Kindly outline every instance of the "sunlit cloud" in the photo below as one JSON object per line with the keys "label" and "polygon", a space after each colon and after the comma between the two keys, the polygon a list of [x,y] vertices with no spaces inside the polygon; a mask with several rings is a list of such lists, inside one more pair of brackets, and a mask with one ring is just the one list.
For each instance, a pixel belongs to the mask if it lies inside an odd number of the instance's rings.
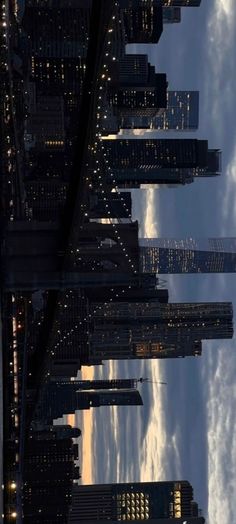
{"label": "sunlit cloud", "polygon": [[[81,464],[82,480],[83,484],[91,484],[93,481],[93,469],[94,465],[93,448],[92,449],[93,441],[93,412],[90,410],[85,410],[80,415],[81,427],[82,431],[81,442]],[[86,380],[93,380],[94,376],[94,372],[93,368],[87,367],[83,367],[81,375],[81,379]]]}

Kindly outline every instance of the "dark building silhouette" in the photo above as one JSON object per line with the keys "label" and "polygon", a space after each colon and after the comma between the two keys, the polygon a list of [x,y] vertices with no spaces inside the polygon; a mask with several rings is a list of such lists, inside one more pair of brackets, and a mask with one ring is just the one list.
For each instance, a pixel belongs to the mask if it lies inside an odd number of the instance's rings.
{"label": "dark building silhouette", "polygon": [[41,57],[54,58],[86,56],[90,24],[90,15],[91,1],[86,2],[78,3],[63,0],[59,2],[44,2],[39,4],[36,2],[26,2],[23,20],[23,24],[30,36],[32,49],[32,57],[36,56]]}
{"label": "dark building silhouette", "polygon": [[[23,504],[24,522],[28,524],[35,522],[35,524],[66,524],[68,520],[69,507],[72,499],[72,490],[73,480],[78,477],[78,471],[73,462],[78,458],[78,450],[71,437],[64,438],[60,438],[60,432],[55,431],[53,439],[52,432],[45,431],[31,434],[25,452],[23,480]],[[72,434],[74,437],[74,432],[72,429]]]}
{"label": "dark building silhouette", "polygon": [[193,182],[195,178],[215,176],[220,173],[221,167],[221,152],[218,150],[209,150],[207,140],[187,139],[125,139],[109,140],[103,141],[108,161],[117,183],[119,187],[138,187],[142,184],[184,184]]}
{"label": "dark building silhouette", "polygon": [[90,409],[90,407],[111,406],[117,405],[124,406],[139,405],[143,405],[142,399],[140,393],[136,389],[132,389],[124,390],[121,389],[109,391],[107,390],[93,392],[91,391],[81,391],[77,393],[77,397],[78,409]]}
{"label": "dark building silhouette", "polygon": [[164,274],[179,273],[234,273],[236,270],[236,238],[231,238],[187,239],[140,239],[140,260],[142,271],[149,273],[160,273]]}
{"label": "dark building silhouette", "polygon": [[47,222],[48,221],[55,221],[59,219],[62,214],[65,205],[68,189],[68,182],[56,178],[52,179],[48,178],[40,179],[28,180],[25,182],[26,200],[26,210],[27,216],[31,219]]}
{"label": "dark building silhouette", "polygon": [[150,301],[146,303],[131,303],[127,302],[91,305],[91,318],[90,353],[89,358],[91,363],[105,359],[172,358],[199,355],[201,354],[201,341],[208,339],[222,339],[233,338],[233,327],[232,322],[233,312],[231,303],[184,303],[162,304]]}
{"label": "dark building silhouette", "polygon": [[149,0],[145,2],[141,0],[119,0],[119,4],[124,23],[126,42],[129,43],[157,43],[159,40],[163,30],[162,9],[161,3],[157,0]]}
{"label": "dark building silhouette", "polygon": [[177,23],[181,22],[181,11],[180,7],[163,7],[163,23]]}
{"label": "dark building silhouette", "polygon": [[204,524],[205,520],[199,516],[198,506],[193,499],[193,487],[186,481],[173,481],[171,482],[143,482],[137,483],[92,485],[74,486],[73,493],[72,506],[69,518],[69,524],[91,524],[95,522],[103,524],[108,521],[115,524],[121,521],[126,523],[132,521],[136,523],[143,521],[161,524],[165,522],[184,524],[186,520],[192,524]]}
{"label": "dark building silhouette", "polygon": [[132,200],[130,192],[110,192],[109,194],[105,194],[101,192],[93,192],[93,194],[91,190],[89,197],[89,212],[90,218],[127,218],[131,216],[132,210]]}
{"label": "dark building silhouette", "polygon": [[166,108],[167,102],[167,83],[165,74],[159,74],[155,73],[155,67],[149,64],[147,55],[134,55],[125,55],[119,62],[115,63],[111,86],[109,93],[109,102],[112,106],[116,115],[120,118],[128,119],[133,116],[138,118],[142,116],[151,117],[155,116],[161,108]]}
{"label": "dark building silhouette", "polygon": [[[118,405],[143,405],[140,394],[137,390],[137,382],[131,381],[123,381],[123,387],[116,388],[114,383],[107,381],[107,387],[103,389],[88,390],[86,387],[84,391],[81,388],[82,382],[67,380],[62,380],[58,381],[51,381],[43,386],[37,412],[37,417],[47,423],[52,423],[53,419],[59,418],[66,414],[74,413],[77,410],[90,409],[90,407],[94,407]],[[110,384],[110,389],[108,388]]]}

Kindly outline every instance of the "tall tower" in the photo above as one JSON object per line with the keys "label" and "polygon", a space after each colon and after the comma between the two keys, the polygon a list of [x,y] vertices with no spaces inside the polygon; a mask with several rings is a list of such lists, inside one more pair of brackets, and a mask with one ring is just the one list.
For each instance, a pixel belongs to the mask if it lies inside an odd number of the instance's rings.
{"label": "tall tower", "polygon": [[74,461],[78,459],[78,446],[73,443],[74,431],[71,431],[71,435],[65,438],[56,431],[49,434],[42,432],[33,433],[28,440],[24,459],[23,482],[22,481],[23,491],[24,522],[27,524],[34,522],[38,524],[62,524],[66,522],[71,501],[73,480],[78,478],[77,469]]}
{"label": "tall tower", "polygon": [[163,30],[162,11],[162,7],[159,0],[146,0],[144,3],[143,0],[119,0],[119,4],[121,11],[121,15],[123,18],[126,40],[127,43],[157,43],[159,40]]}
{"label": "tall tower", "polygon": [[233,312],[231,303],[185,303],[163,304],[150,301],[146,303],[140,302],[132,303],[126,302],[92,305],[90,310],[92,315],[89,356],[90,362],[106,359],[171,358],[201,355],[201,341],[205,339],[216,339],[233,338],[233,327],[232,322]]}
{"label": "tall tower", "polygon": [[167,91],[167,107],[155,116],[150,118],[148,115],[142,116],[135,116],[127,122],[127,118],[120,126],[121,127],[147,129],[149,128],[164,131],[172,130],[179,131],[194,131],[198,128],[199,120],[199,91]]}
{"label": "tall tower", "polygon": [[140,263],[143,272],[164,274],[181,273],[185,274],[190,273],[232,273],[236,272],[236,238],[184,239],[171,239],[161,238],[152,239],[150,238],[140,239]]}
{"label": "tall tower", "polygon": [[52,423],[53,419],[59,418],[66,414],[74,413],[77,410],[90,409],[90,407],[95,407],[117,405],[142,405],[143,403],[140,394],[137,389],[137,380],[121,380],[95,381],[93,390],[93,381],[85,381],[85,388],[83,391],[83,381],[72,381],[68,379],[51,381],[46,384],[42,390],[38,408],[37,409],[37,417],[47,423]]}
{"label": "tall tower", "polygon": [[[155,73],[155,67],[149,64],[147,55],[141,55],[129,54],[114,64],[114,74],[109,93],[109,102],[112,106],[115,113],[118,117],[128,119],[132,117],[137,118],[144,116],[151,118],[158,114],[158,110],[166,108],[167,104],[167,82],[165,74],[159,74]],[[120,126],[122,122],[119,121]]]}
{"label": "tall tower", "polygon": [[187,139],[125,139],[109,140],[103,141],[108,162],[118,186],[123,187],[140,187],[141,184],[177,184],[181,185],[192,182],[196,177],[214,176],[219,174],[221,169],[221,152],[218,150],[209,150],[207,140]]}
{"label": "tall tower", "polygon": [[162,5],[166,7],[172,6],[183,7],[199,7],[201,3],[201,0],[162,0]]}
{"label": "tall tower", "polygon": [[191,485],[186,481],[173,481],[171,482],[153,482],[118,484],[88,485],[74,486],[72,498],[72,505],[69,517],[69,524],[91,524],[95,522],[104,524],[108,521],[112,524],[117,524],[121,521],[127,523],[133,520],[137,523],[143,521],[157,524],[168,523],[184,524],[186,517],[191,524],[204,524],[204,518],[198,516],[198,506],[193,500],[193,490]]}

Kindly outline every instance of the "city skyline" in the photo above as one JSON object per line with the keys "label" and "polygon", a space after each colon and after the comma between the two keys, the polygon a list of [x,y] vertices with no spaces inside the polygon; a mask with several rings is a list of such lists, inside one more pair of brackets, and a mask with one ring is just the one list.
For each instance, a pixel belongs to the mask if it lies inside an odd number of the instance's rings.
{"label": "city skyline", "polygon": [[[140,236],[175,238],[233,236],[235,223],[234,204],[235,195],[234,178],[235,168],[234,125],[232,114],[234,75],[234,59],[232,53],[235,40],[234,19],[234,6],[232,1],[224,2],[216,0],[212,5],[202,1],[200,9],[182,9],[182,23],[166,28],[158,45],[158,54],[155,46],[149,53],[149,60],[161,70],[171,57],[171,63],[168,68],[169,89],[200,89],[200,116],[198,136],[205,137],[207,130],[211,148],[218,145],[223,151],[223,175],[207,185],[202,181],[200,186],[181,188],[170,195],[170,190],[155,191],[151,189],[143,193],[142,199],[136,196],[133,206],[133,216],[143,216],[143,224]],[[144,421],[137,414],[128,421],[125,429],[132,434],[133,420],[138,420],[139,433],[135,451],[140,444],[142,452],[139,462],[132,469],[134,477],[139,480],[139,470],[142,479],[148,480],[147,471],[163,475],[182,474],[186,477],[190,475],[201,500],[201,506],[208,507],[208,520],[213,523],[222,519],[230,524],[235,511],[228,496],[222,504],[221,494],[226,485],[230,487],[234,466],[234,444],[231,440],[231,430],[226,430],[227,416],[234,420],[234,343],[230,345],[211,343],[204,362],[187,363],[186,361],[174,366],[169,362],[163,365],[152,362],[152,366],[142,366],[141,371],[157,380],[163,378],[168,379],[169,393],[158,388],[153,392],[144,392],[150,402],[150,410]],[[198,293],[199,298],[228,299],[235,287],[230,275],[187,276],[175,275],[175,280],[165,277],[171,285],[170,300],[189,300]],[[125,463],[131,450],[129,445],[124,443],[124,432],[120,427],[122,414],[114,410],[111,424],[119,431],[117,436],[109,438],[115,459],[112,458],[113,474],[108,475],[99,461],[93,472],[93,481],[130,479],[125,470]],[[123,371],[125,377],[129,372],[136,373],[137,365],[127,367],[124,362],[117,367],[116,362],[95,371],[95,376],[108,376]],[[93,424],[93,430],[101,440],[102,426],[97,419]],[[224,96],[222,105],[220,82],[226,82],[229,98]],[[229,29],[229,40],[225,42],[222,32],[222,20]],[[166,409],[171,413],[173,423],[165,420]],[[224,53],[231,68],[229,73],[223,58]],[[168,49],[175,50],[175,57],[165,50],[168,44]],[[219,51],[220,61],[215,58],[215,48]],[[197,398],[196,403],[191,393],[193,387]],[[190,427],[195,428],[189,443]],[[229,123],[229,132],[225,131],[225,120]],[[204,430],[207,437],[207,442],[201,437]],[[199,46],[199,33],[202,28],[202,38]],[[132,53],[142,50],[133,46]],[[188,465],[182,465],[187,456]],[[203,429],[198,432],[198,422]],[[201,468],[196,466],[196,456]],[[141,52],[148,52],[147,45]],[[193,408],[197,414],[197,419],[193,413]],[[221,400],[217,406],[217,397]],[[223,413],[222,405],[226,406]],[[208,480],[210,487],[208,495]]]}
{"label": "city skyline", "polygon": [[[233,514],[230,499],[219,505],[219,489],[233,481],[234,442],[232,435],[234,396],[234,348],[233,333],[233,275],[226,274],[234,269],[233,208],[227,205],[234,193],[234,166],[233,115],[229,105],[230,91],[223,95],[224,104],[213,105],[219,98],[217,79],[222,77],[223,68],[219,59],[217,76],[212,41],[220,42],[219,12],[234,27],[228,16],[232,0],[223,8],[221,0],[214,0],[213,8],[199,0],[122,0],[118,2],[73,0],[27,0],[22,20],[17,6],[2,5],[1,48],[2,167],[7,176],[2,176],[1,301],[4,393],[4,491],[0,500],[6,519],[29,522],[34,518],[36,524],[67,524],[69,507],[77,511],[77,502],[72,499],[76,479],[93,482],[93,487],[80,486],[77,490],[88,494],[101,521],[140,520],[195,522],[205,522],[192,498],[188,506],[184,485],[174,483],[173,478],[189,478],[210,524],[226,516],[227,524]],[[141,483],[133,506],[133,484],[136,480],[149,482],[150,492],[144,502]],[[152,491],[160,479],[171,486],[167,506],[164,492]],[[117,498],[116,513],[112,486],[127,486]],[[203,340],[208,340],[203,359],[182,359],[186,356],[201,356]],[[204,94],[204,99],[198,121],[199,92]],[[82,450],[79,454],[73,439],[81,437]],[[195,35],[196,19],[200,21],[201,32]],[[57,426],[52,425],[55,418],[64,415]],[[130,376],[144,376],[150,379],[129,379]],[[223,52],[230,57],[231,50],[226,45]],[[82,518],[88,520],[91,505]],[[142,398],[136,386],[142,383]],[[92,373],[86,370],[86,365],[93,365]],[[78,421],[78,409],[85,414]],[[120,131],[115,140],[109,135]]]}

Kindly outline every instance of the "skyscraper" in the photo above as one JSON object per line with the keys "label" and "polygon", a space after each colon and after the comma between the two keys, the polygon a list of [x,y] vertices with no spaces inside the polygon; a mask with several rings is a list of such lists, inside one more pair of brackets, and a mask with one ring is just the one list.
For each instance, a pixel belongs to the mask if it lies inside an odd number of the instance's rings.
{"label": "skyscraper", "polygon": [[163,30],[162,9],[161,3],[157,0],[146,0],[144,3],[143,0],[119,0],[119,4],[124,24],[126,41],[128,43],[157,43],[159,40]]}
{"label": "skyscraper", "polygon": [[133,116],[137,118],[144,116],[151,118],[157,114],[160,109],[166,108],[167,102],[167,83],[165,74],[159,74],[155,73],[155,67],[149,64],[147,55],[141,55],[129,54],[124,56],[119,62],[115,63],[114,70],[114,74],[109,91],[109,102],[117,116],[121,118],[130,118]]}
{"label": "skyscraper", "polygon": [[147,128],[157,129],[163,131],[173,130],[184,131],[193,131],[198,128],[199,118],[199,91],[167,91],[167,108],[159,112],[159,114],[151,118],[147,116],[138,117],[134,115],[132,119],[120,123],[120,127],[135,128]]}
{"label": "skyscraper", "polygon": [[82,381],[61,380],[57,381],[53,380],[45,384],[42,390],[37,413],[37,417],[47,423],[52,423],[53,419],[59,418],[66,414],[74,413],[77,410],[90,409],[90,407],[95,407],[117,405],[142,405],[142,400],[140,394],[137,389],[137,382],[133,381],[122,381],[123,387],[116,388],[115,381],[107,381],[105,389],[100,389],[90,390],[86,387],[84,391],[81,388]]}
{"label": "skyscraper", "polygon": [[167,130],[195,130],[198,128],[199,118],[199,91],[167,91],[167,108],[158,116],[154,117],[151,121],[151,125],[154,129]]}
{"label": "skyscraper", "polygon": [[184,184],[192,182],[195,177],[215,176],[221,171],[221,152],[218,150],[209,150],[207,140],[187,139],[125,139],[109,140],[103,140],[108,162],[117,183],[121,187],[138,187],[142,184]]}
{"label": "skyscraper", "polygon": [[147,239],[140,239],[140,261],[143,272],[152,273],[168,274],[175,273],[231,273],[236,272],[236,238],[184,239],[162,239],[158,238],[154,239]]}
{"label": "skyscraper", "polygon": [[[73,479],[77,478],[77,469],[74,462],[78,457],[78,446],[74,444],[71,437],[63,438],[55,431],[53,439],[52,433],[47,435],[47,432],[37,432],[30,437],[27,444],[24,463],[23,486],[23,500],[24,522],[27,524],[34,522],[36,524],[65,524],[67,521],[70,503],[71,503]],[[73,429],[71,434],[74,436]]]}
{"label": "skyscraper", "polygon": [[182,357],[189,355],[201,355],[201,341],[208,339],[232,338],[233,332],[232,320],[233,312],[231,303],[186,303],[162,304],[150,301],[144,303],[140,302],[132,303],[126,302],[91,305],[91,328],[89,358],[90,362],[103,359],[169,358]]}
{"label": "skyscraper", "polygon": [[193,500],[193,490],[191,485],[186,481],[174,481],[170,482],[149,482],[90,485],[74,486],[71,511],[69,517],[69,524],[91,524],[95,522],[103,524],[108,521],[112,524],[122,521],[126,523],[132,521],[139,522],[144,520],[148,522],[153,522],[157,524],[168,523],[184,524],[184,520],[194,524],[204,524],[205,520],[199,516],[198,505]]}
{"label": "skyscraper", "polygon": [[162,0],[162,5],[167,7],[171,6],[188,7],[199,7],[201,3],[201,0]]}

